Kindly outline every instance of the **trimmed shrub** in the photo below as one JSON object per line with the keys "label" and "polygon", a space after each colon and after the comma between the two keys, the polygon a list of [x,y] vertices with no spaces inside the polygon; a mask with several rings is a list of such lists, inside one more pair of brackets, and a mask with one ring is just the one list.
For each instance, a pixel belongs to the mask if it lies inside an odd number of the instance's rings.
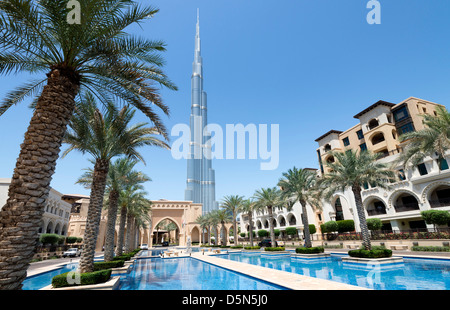
{"label": "trimmed shrub", "polygon": [[59,242],[60,238],[60,235],[56,234],[41,234],[40,237],[39,241],[43,244],[49,244],[53,245]]}
{"label": "trimmed shrub", "polygon": [[112,260],[114,261],[104,262],[94,262],[94,271],[102,270],[107,269],[115,268],[119,268],[124,266],[124,261],[122,260]]}
{"label": "trimmed shrub", "polygon": [[431,224],[435,226],[438,225],[445,225],[450,222],[450,213],[449,211],[441,210],[427,210],[425,211],[421,211],[421,215],[424,220],[427,224]]}
{"label": "trimmed shrub", "polygon": [[336,222],[338,226],[338,232],[342,233],[343,232],[350,232],[355,230],[354,221],[352,220],[342,220]]}
{"label": "trimmed shrub", "polygon": [[274,229],[274,234],[276,237],[280,235],[281,231],[278,229]]}
{"label": "trimmed shrub", "polygon": [[283,247],[265,247],[265,251],[283,251],[286,249]]}
{"label": "trimmed shrub", "polygon": [[80,274],[80,283],[68,284],[67,279],[69,272],[58,275],[52,278],[52,283],[53,287],[56,288],[72,286],[83,285],[90,285],[102,283],[106,282],[110,279],[111,275],[111,269],[103,270]]}
{"label": "trimmed shrub", "polygon": [[245,248],[244,246],[244,249],[249,250],[254,250],[262,248],[259,246],[252,246],[254,247],[250,246],[246,246]]}
{"label": "trimmed shrub", "polygon": [[412,246],[411,249],[413,251],[422,251],[439,252],[450,252],[450,247],[438,246]]}
{"label": "trimmed shrub", "polygon": [[313,254],[324,253],[324,248],[322,247],[313,247],[309,248],[305,247],[299,247],[295,249],[296,253],[303,254]]}
{"label": "trimmed shrub", "polygon": [[309,225],[309,230],[310,234],[315,234],[317,230],[316,229],[315,225],[313,224],[309,224],[308,227]]}
{"label": "trimmed shrub", "polygon": [[80,237],[78,238],[77,239],[77,243],[81,243],[83,240],[84,239]]}
{"label": "trimmed shrub", "polygon": [[392,255],[392,250],[386,249],[375,249],[369,250],[360,249],[356,250],[349,250],[348,255],[352,257],[365,258],[384,258],[391,257]]}
{"label": "trimmed shrub", "polygon": [[382,221],[380,219],[376,218],[366,219],[368,229],[373,231],[374,230],[376,231],[381,229],[382,227]]}
{"label": "trimmed shrub", "polygon": [[260,228],[257,233],[259,237],[265,237],[269,235],[269,232],[267,230],[261,229]]}
{"label": "trimmed shrub", "polygon": [[322,232],[325,233],[330,233],[338,231],[338,223],[335,221],[328,221],[323,224],[323,227]]}
{"label": "trimmed shrub", "polygon": [[243,232],[242,231],[239,235],[242,237],[245,237],[246,234]]}
{"label": "trimmed shrub", "polygon": [[66,237],[66,243],[68,244],[72,244],[77,242],[78,238],[79,237],[70,236],[68,237]]}
{"label": "trimmed shrub", "polygon": [[243,248],[243,245],[235,245],[237,246],[232,246],[229,248],[235,249],[239,248]]}
{"label": "trimmed shrub", "polygon": [[122,254],[124,255],[116,256],[113,258],[114,261],[119,260],[127,261],[131,260],[131,258],[135,255],[133,254],[134,255],[130,254]]}
{"label": "trimmed shrub", "polygon": [[298,233],[297,228],[293,227],[288,227],[285,229],[285,233],[288,235],[297,235]]}

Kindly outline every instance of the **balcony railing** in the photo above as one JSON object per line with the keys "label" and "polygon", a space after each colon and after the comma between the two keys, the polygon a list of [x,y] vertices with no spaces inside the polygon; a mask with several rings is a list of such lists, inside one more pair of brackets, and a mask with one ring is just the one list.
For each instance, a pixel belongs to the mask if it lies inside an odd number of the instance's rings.
{"label": "balcony railing", "polygon": [[408,203],[406,204],[394,206],[396,212],[405,212],[410,211],[419,210],[419,205],[416,203]]}
{"label": "balcony railing", "polygon": [[450,197],[445,197],[447,198],[443,198],[436,200],[429,200],[430,206],[433,208],[443,207],[450,206]]}
{"label": "balcony railing", "polygon": [[381,215],[386,214],[386,210],[384,209],[376,210],[378,209],[374,209],[370,210],[367,210],[368,215],[370,216]]}

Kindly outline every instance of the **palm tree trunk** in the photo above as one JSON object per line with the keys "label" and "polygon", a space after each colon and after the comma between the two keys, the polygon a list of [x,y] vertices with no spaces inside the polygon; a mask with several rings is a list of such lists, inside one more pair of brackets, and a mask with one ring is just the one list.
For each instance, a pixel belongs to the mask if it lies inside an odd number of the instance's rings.
{"label": "palm tree trunk", "polygon": [[361,192],[361,189],[359,185],[355,185],[352,187],[352,191],[354,195],[356,206],[358,216],[360,224],[361,232],[363,241],[363,245],[366,250],[371,250],[371,245],[369,229],[368,230],[365,214],[363,207]]}
{"label": "palm tree trunk", "polygon": [[79,89],[78,83],[64,75],[57,69],[53,69],[48,76],[48,81],[38,101],[24,139],[8,191],[8,200],[0,212],[0,290],[6,290],[21,289],[23,281],[26,277],[27,268],[34,254],[38,241],[38,232],[44,211],[45,205],[50,189],[50,184],[55,168],[63,138],[69,121],[74,109],[74,99]]}
{"label": "palm tree trunk", "polygon": [[270,233],[271,243],[272,247],[275,247],[275,237],[273,223],[273,207],[271,206],[267,206],[269,215],[269,223]]}
{"label": "palm tree trunk", "polygon": [[84,243],[79,268],[81,273],[92,272],[94,271],[94,261],[95,251],[99,229],[103,204],[103,200],[106,184],[109,166],[109,160],[97,159],[94,167],[92,188],[91,189],[90,200],[88,210],[86,228],[84,236]]}
{"label": "palm tree trunk", "polygon": [[249,216],[250,232],[249,236],[250,240],[250,246],[253,247],[253,229],[252,216],[252,212],[249,212],[248,215]]}
{"label": "palm tree trunk", "polygon": [[234,211],[233,214],[233,222],[234,238],[234,245],[237,246],[238,244],[238,239],[237,228],[237,224],[236,215]]}
{"label": "palm tree trunk", "polygon": [[127,216],[127,225],[126,223],[127,229],[126,238],[125,242],[125,246],[126,252],[130,252],[131,245],[132,239],[133,226],[134,218],[132,215],[133,214],[128,213]]}
{"label": "palm tree trunk", "polygon": [[208,237],[208,245],[211,245],[211,227],[212,226],[208,225],[208,233],[207,231]]}
{"label": "palm tree trunk", "polygon": [[222,245],[226,246],[227,245],[227,241],[228,237],[226,231],[224,223],[225,224],[224,220],[223,222],[222,220],[221,224],[222,238]]}
{"label": "palm tree trunk", "polygon": [[306,203],[304,200],[300,200],[300,203],[302,207],[302,219],[304,226],[305,243],[305,247],[309,248],[312,247],[311,237],[309,227],[308,217],[307,214]]}
{"label": "palm tree trunk", "polygon": [[120,220],[117,245],[116,251],[116,255],[118,256],[122,255],[123,251],[124,240],[125,230],[126,221],[127,215],[127,210],[126,206],[122,206],[121,209]]}
{"label": "palm tree trunk", "polygon": [[111,190],[109,197],[109,203],[108,216],[106,236],[105,246],[104,259],[107,262],[112,260],[114,256],[114,244],[115,230],[117,215],[118,207],[118,203],[119,193],[115,190]]}

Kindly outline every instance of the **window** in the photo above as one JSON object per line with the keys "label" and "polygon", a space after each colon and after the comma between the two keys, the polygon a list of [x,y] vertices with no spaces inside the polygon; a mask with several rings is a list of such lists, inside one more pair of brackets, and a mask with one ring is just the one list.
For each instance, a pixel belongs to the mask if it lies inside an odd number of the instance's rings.
{"label": "window", "polygon": [[419,171],[420,175],[424,175],[428,174],[426,167],[424,163],[422,163],[417,166]]}
{"label": "window", "polygon": [[406,106],[404,106],[399,109],[393,112],[394,118],[395,121],[398,122],[409,117],[409,115],[408,110]]}
{"label": "window", "polygon": [[343,139],[343,142],[344,146],[348,146],[350,144],[349,139],[348,137],[347,137]]}
{"label": "window", "polygon": [[360,130],[356,132],[358,139],[360,139],[360,140],[364,138],[364,136],[362,130]]}
{"label": "window", "polygon": [[368,150],[367,149],[366,143],[364,143],[360,145],[361,152],[362,151]]}
{"label": "window", "polygon": [[371,130],[376,127],[380,125],[379,124],[378,120],[374,119],[370,120],[368,124],[369,130]]}
{"label": "window", "polygon": [[412,123],[408,123],[404,125],[399,128],[398,131],[399,135],[405,134],[405,133],[414,131],[415,130],[414,127]]}
{"label": "window", "polygon": [[406,176],[403,169],[399,169],[398,178],[403,181],[404,180],[406,180]]}
{"label": "window", "polygon": [[439,169],[441,170],[445,170],[449,169],[448,163],[446,159],[442,158],[440,159],[439,160]]}

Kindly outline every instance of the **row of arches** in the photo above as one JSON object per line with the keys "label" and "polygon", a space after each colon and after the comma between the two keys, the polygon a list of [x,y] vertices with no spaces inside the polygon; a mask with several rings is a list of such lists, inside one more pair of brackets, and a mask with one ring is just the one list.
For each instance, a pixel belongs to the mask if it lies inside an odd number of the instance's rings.
{"label": "row of arches", "polygon": [[[393,207],[396,212],[402,212],[418,210],[420,209],[420,204],[428,202],[430,208],[435,208],[447,206],[450,206],[450,183],[446,182],[440,182],[431,184],[425,188],[420,198],[415,192],[407,190],[398,190],[392,193],[387,200],[376,195],[370,195],[364,199],[363,204],[368,216],[387,214],[388,208]],[[335,220],[344,220],[343,203],[342,198],[346,198],[343,196],[337,196],[332,205],[334,207],[335,215]]]}
{"label": "row of arches", "polygon": [[62,223],[58,221],[48,220],[50,221],[42,221],[38,232],[40,233],[57,234],[65,236],[67,233],[67,225],[66,223]]}

